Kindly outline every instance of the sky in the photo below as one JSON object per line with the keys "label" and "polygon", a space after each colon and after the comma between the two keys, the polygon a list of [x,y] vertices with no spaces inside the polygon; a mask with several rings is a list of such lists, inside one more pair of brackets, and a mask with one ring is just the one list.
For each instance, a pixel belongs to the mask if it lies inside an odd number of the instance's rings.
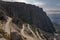
{"label": "sky", "polygon": [[43,8],[44,11],[48,14],[60,14],[60,0],[3,0],[6,1],[11,1],[16,2],[14,1],[21,2],[26,2],[24,3],[35,5],[40,7]]}

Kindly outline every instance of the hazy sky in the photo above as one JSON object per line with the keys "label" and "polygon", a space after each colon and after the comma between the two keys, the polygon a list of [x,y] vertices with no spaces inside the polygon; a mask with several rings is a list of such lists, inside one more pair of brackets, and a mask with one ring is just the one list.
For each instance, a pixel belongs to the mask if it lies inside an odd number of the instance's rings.
{"label": "hazy sky", "polygon": [[12,1],[23,2],[35,5],[41,7],[48,13],[60,13],[60,0],[5,0],[8,1]]}

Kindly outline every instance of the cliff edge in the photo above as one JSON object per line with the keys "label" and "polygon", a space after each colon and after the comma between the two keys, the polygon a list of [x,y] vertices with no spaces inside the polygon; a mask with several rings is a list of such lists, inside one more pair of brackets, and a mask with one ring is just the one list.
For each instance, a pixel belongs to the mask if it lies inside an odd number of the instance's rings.
{"label": "cliff edge", "polygon": [[[55,32],[55,28],[54,28],[52,23],[48,16],[47,17],[46,12],[44,12],[42,8],[37,7],[37,6],[23,3],[13,2],[6,2],[0,1],[0,8],[1,8],[7,12],[7,14],[6,15],[12,18],[13,18],[13,22],[17,24],[18,24],[19,20],[18,22],[17,17],[18,19],[22,19],[23,21],[32,25],[39,29],[40,29],[48,33],[54,33]],[[15,21],[15,19],[16,19],[16,20]]]}

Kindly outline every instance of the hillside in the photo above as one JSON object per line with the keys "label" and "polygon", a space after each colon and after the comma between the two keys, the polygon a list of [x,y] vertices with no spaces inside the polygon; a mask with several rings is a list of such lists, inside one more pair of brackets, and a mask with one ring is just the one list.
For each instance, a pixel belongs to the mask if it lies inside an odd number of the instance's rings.
{"label": "hillside", "polygon": [[[31,5],[31,4],[19,3],[19,2],[3,2],[3,1],[0,1],[0,21],[4,22],[0,24],[4,24],[4,26],[3,27],[6,27],[4,29],[5,32],[7,32],[8,34],[12,34],[10,36],[14,38],[12,40],[18,40],[18,39],[25,40],[26,39],[26,40],[40,40],[40,39],[43,40],[44,39],[44,40],[50,40],[49,38],[51,38],[52,39],[51,36],[53,36],[55,31],[55,28],[53,27],[53,25],[50,19],[49,18],[43,10],[43,9],[36,6],[35,5]],[[23,39],[20,38],[22,37]],[[41,35],[42,33],[43,35]],[[51,35],[51,36],[48,35]],[[32,34],[30,35],[30,34]],[[40,37],[40,36],[42,36]],[[48,38],[48,37],[50,37]],[[3,21],[2,20],[3,20]],[[12,35],[13,35],[13,36]],[[32,35],[32,36],[31,36]]]}

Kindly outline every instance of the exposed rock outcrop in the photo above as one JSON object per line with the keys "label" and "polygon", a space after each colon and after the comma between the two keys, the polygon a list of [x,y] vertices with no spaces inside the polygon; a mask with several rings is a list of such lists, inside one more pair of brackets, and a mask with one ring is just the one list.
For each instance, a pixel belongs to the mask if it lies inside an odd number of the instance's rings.
{"label": "exposed rock outcrop", "polygon": [[[33,5],[23,3],[13,2],[4,2],[0,1],[0,7],[1,7],[8,12],[7,13],[6,15],[7,15],[14,19],[15,20],[12,22],[16,23],[20,22],[16,20],[15,19],[19,18],[17,19],[22,19],[23,21],[35,26],[36,27],[46,32],[50,33],[54,33],[55,31],[55,30],[51,21],[44,11],[43,10],[43,9]],[[18,22],[16,22],[16,21],[17,21]]]}

